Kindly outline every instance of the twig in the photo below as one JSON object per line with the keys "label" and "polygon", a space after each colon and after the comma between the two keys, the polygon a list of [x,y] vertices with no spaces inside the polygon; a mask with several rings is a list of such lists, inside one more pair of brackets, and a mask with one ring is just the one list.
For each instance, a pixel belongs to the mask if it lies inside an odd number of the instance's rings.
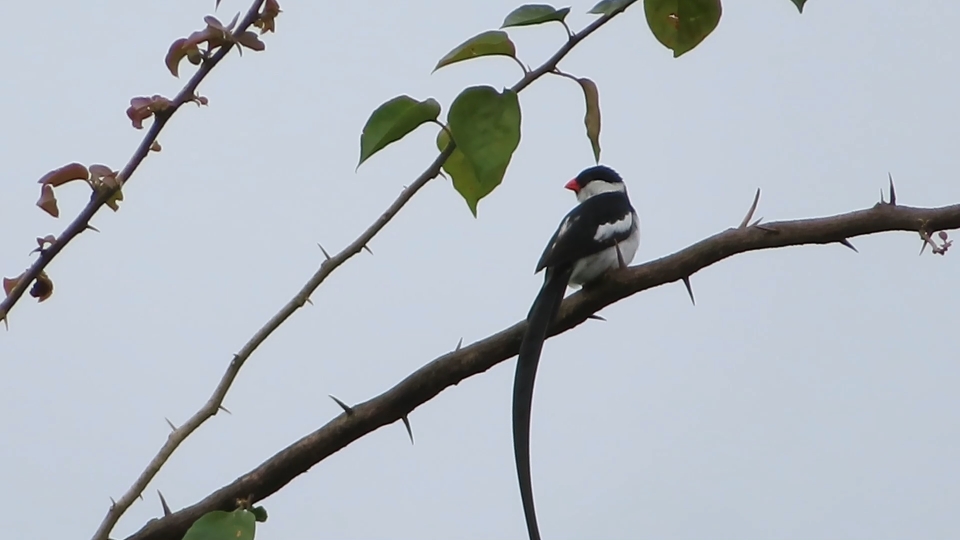
{"label": "twig", "polygon": [[[284,449],[251,471],[191,506],[181,509],[170,516],[151,521],[126,540],[178,540],[198,517],[211,510],[231,510],[236,498],[256,494],[252,503],[266,498],[321,461],[367,434],[399,420],[446,389],[469,377],[482,373],[517,354],[526,323],[520,322],[504,330],[433,360],[381,395],[354,406],[352,415],[339,415],[322,427]],[[916,208],[897,205],[872,208],[823,218],[773,222],[769,224],[778,234],[771,234],[758,228],[728,229],[668,256],[612,274],[596,287],[582,290],[564,300],[556,321],[549,331],[550,337],[572,329],[603,308],[642,291],[680,280],[734,255],[759,250],[811,244],[832,244],[843,239],[890,231],[949,230],[960,229],[960,204],[937,208]]]}
{"label": "twig", "polygon": [[[105,540],[121,517],[142,493],[149,483],[180,444],[184,440],[208,418],[216,414],[230,385],[241,365],[235,357],[210,400],[180,427],[173,430],[162,447],[133,484],[108,511],[93,536],[93,540]],[[232,49],[234,43],[226,43],[211,57],[202,62],[196,72],[172,101],[172,106],[162,115],[155,115],[153,123],[133,155],[119,174],[125,183],[130,180],[134,172],[148,154],[160,131],[176,111],[194,96],[199,85],[210,72]],[[90,227],[89,221],[113,195],[112,190],[101,190],[95,193],[88,204],[53,244],[41,254],[8,297],[0,303],[0,317],[5,316],[23,292],[65,246],[81,232]],[[243,33],[259,16],[259,12],[264,0],[255,0],[235,30],[235,36]]]}

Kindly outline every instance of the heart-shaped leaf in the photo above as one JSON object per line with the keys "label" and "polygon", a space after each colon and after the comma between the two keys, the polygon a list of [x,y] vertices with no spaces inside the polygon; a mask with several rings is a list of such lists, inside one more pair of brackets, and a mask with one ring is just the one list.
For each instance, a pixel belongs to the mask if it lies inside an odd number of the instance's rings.
{"label": "heart-shaped leaf", "polygon": [[[493,191],[501,182],[514,152],[519,144],[520,136],[521,113],[517,94],[509,89],[499,92],[489,86],[475,86],[464,89],[451,105],[448,115],[448,126],[458,147],[444,167],[454,180],[454,187],[460,192],[475,215],[478,201]],[[438,136],[438,147],[445,148],[445,132]]]}
{"label": "heart-shaped leaf", "polygon": [[434,69],[434,71],[451,64],[483,56],[498,55],[516,58],[516,47],[505,32],[498,30],[492,30],[477,35],[469,39],[452,50],[439,61]]}
{"label": "heart-shaped leaf", "polygon": [[357,167],[374,154],[390,144],[399,140],[423,124],[437,119],[441,110],[441,106],[436,100],[429,98],[423,101],[418,101],[406,95],[401,95],[382,104],[371,114],[363,129],[360,139],[360,157]]}
{"label": "heart-shaped leaf", "polygon": [[552,6],[544,4],[528,4],[518,7],[507,16],[500,28],[513,27],[535,25],[553,21],[562,22],[570,11],[569,7],[557,9]]}
{"label": "heart-shaped leaf", "polygon": [[256,518],[253,512],[242,509],[238,509],[232,512],[213,511],[203,515],[193,523],[184,536],[182,540],[253,540],[255,535]]}
{"label": "heart-shaped leaf", "polygon": [[644,6],[648,24],[656,39],[672,51],[675,58],[691,50],[707,37],[717,26],[720,20],[722,11],[720,0],[644,0]]}

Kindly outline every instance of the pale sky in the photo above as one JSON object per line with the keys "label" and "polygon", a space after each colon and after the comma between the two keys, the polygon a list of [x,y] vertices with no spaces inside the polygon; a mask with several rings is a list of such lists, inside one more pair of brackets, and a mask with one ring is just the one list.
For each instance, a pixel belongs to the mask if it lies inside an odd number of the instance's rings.
{"label": "pale sky", "polygon": [[[83,234],[49,267],[56,293],[43,305],[24,298],[0,335],[0,504],[7,538],[87,538],[167,438],[166,418],[180,424],[208,398],[232,354],[297,291],[323,260],[315,242],[337,251],[359,235],[434,158],[436,126],[426,126],[356,168],[361,128],[374,107],[399,94],[435,98],[447,108],[460,89],[473,84],[512,85],[521,73],[509,58],[486,58],[430,72],[438,59],[468,36],[497,27],[518,2],[287,2],[263,53],[231,54],[200,87],[210,107],[183,107],[160,136],[163,152],[151,155],[126,187],[120,212],[102,211],[92,223],[103,232]],[[534,400],[531,463],[543,538],[774,539],[953,538],[960,506],[960,364],[957,353],[960,253],[920,256],[917,234],[897,233],[852,240],[860,254],[835,244],[738,255],[693,276],[695,308],[679,283],[648,291],[603,310],[607,323],[591,322],[546,343]],[[695,50],[677,60],[651,36],[639,4],[578,46],[560,68],[598,82],[603,116],[602,161],[624,175],[643,224],[638,262],[655,259],[739,223],[758,186],[764,190],[757,215],[769,220],[822,216],[871,207],[892,173],[902,205],[938,206],[960,202],[957,166],[959,64],[956,2],[810,1],[801,16],[789,0],[726,3],[720,27]],[[575,200],[562,184],[594,161],[583,128],[582,90],[569,80],[550,76],[521,93],[523,137],[502,185],[480,204],[477,220],[445,179],[432,181],[362,253],[339,269],[301,310],[253,355],[224,402],[233,414],[214,417],[182,446],[111,535],[122,539],[161,513],[157,488],[175,510],[194,503],[341,412],[326,394],[354,403],[371,398],[464,339],[468,344],[523,319],[541,283],[533,269],[548,238]],[[174,95],[184,82],[168,74],[162,61],[170,42],[200,28],[215,2],[50,2],[8,4],[2,44],[0,155],[6,168],[0,194],[0,274],[14,277],[30,264],[34,237],[60,233],[89,197],[77,183],[59,190],[61,218],[55,221],[35,207],[41,175],[72,160],[122,167],[141,138],[123,112],[134,95]],[[526,537],[513,461],[510,419],[513,359],[448,391],[413,412],[414,447],[399,423],[376,431],[323,462],[262,503],[270,513],[257,538],[418,539]],[[536,66],[562,45],[563,29],[549,25],[511,30],[522,61]],[[590,2],[573,4],[568,21],[575,31],[592,21]],[[218,14],[226,21],[247,2],[224,0]]]}

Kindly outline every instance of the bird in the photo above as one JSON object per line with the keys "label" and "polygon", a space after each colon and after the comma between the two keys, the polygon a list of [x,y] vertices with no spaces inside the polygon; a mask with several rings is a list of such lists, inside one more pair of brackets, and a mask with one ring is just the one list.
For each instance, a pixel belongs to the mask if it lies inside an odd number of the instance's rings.
{"label": "bird", "polygon": [[536,517],[530,468],[529,433],[533,394],[536,372],[546,335],[556,316],[568,286],[580,287],[594,283],[610,271],[629,264],[638,250],[640,241],[639,218],[629,199],[625,183],[617,172],[605,165],[597,165],[584,170],[563,186],[575,193],[578,203],[562,220],[539,259],[534,274],[545,270],[543,284],[527,315],[527,324],[519,351],[513,388],[513,433],[515,458],[524,515],[530,540],[541,540]]}

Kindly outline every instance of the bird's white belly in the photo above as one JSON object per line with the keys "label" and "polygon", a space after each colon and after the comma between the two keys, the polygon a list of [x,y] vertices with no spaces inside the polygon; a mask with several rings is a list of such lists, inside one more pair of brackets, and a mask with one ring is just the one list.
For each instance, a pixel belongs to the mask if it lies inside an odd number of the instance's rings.
{"label": "bird's white belly", "polygon": [[[582,259],[576,262],[569,282],[570,286],[579,286],[594,280],[610,269],[617,268],[619,264],[616,247],[612,247]],[[635,228],[631,235],[618,245],[625,264],[630,264],[639,248],[640,238],[639,228]]]}

